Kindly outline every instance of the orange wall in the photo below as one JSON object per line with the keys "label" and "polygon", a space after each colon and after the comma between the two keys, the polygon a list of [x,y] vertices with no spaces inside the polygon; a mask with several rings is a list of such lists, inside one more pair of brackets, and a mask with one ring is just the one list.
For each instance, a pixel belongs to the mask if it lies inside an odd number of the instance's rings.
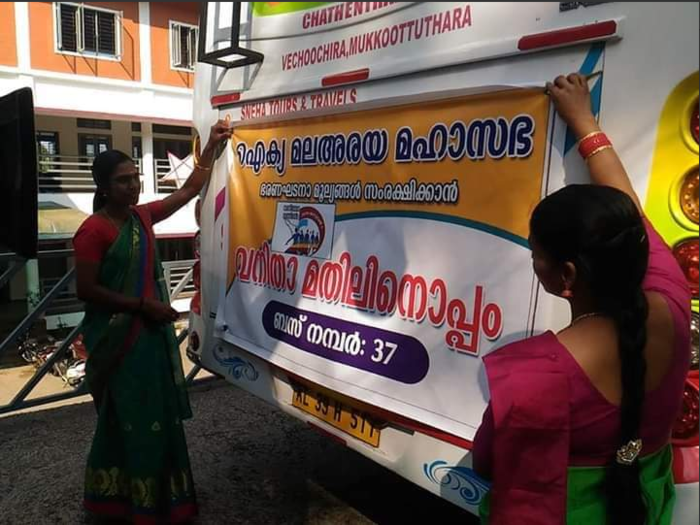
{"label": "orange wall", "polygon": [[170,45],[169,22],[173,21],[197,25],[199,16],[197,2],[191,2],[177,3],[173,2],[150,2],[151,41],[152,61],[152,77],[153,83],[181,87],[192,88],[194,84],[194,74],[170,69]]}
{"label": "orange wall", "polygon": [[121,33],[122,51],[121,61],[117,61],[63,54],[55,52],[55,28],[52,2],[29,2],[31,62],[33,68],[57,72],[136,81],[140,80],[139,32],[138,21],[138,2],[86,2],[85,5],[105,8],[123,12]]}
{"label": "orange wall", "polygon": [[15,25],[14,2],[0,2],[0,65],[11,66],[17,66],[16,38],[15,31]]}

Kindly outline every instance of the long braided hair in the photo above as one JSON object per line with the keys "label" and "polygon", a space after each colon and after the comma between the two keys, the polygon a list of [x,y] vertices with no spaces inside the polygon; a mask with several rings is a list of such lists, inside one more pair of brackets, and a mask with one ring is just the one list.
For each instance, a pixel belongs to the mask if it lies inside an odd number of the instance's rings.
{"label": "long braided hair", "polygon": [[[620,423],[619,448],[639,438],[645,392],[646,361],[644,354],[647,338],[646,327],[648,304],[641,285],[648,265],[649,244],[641,216],[632,199],[626,194],[611,187],[588,185],[570,185],[545,198],[533,212],[530,225],[532,236],[550,258],[559,263],[573,262],[577,271],[577,276],[589,289],[597,310],[615,321],[621,367],[622,398],[620,408]],[[641,483],[638,459],[628,466],[613,460],[607,469],[606,484],[609,523],[613,525],[645,525],[647,509]]]}

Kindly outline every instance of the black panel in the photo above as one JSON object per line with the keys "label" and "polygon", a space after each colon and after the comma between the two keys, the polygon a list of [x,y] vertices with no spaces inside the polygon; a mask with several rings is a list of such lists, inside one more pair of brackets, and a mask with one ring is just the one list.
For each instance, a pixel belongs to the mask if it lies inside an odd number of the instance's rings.
{"label": "black panel", "polygon": [[37,162],[32,91],[28,88],[23,88],[0,98],[0,243],[5,248],[27,258],[36,257],[38,232],[37,189]]}

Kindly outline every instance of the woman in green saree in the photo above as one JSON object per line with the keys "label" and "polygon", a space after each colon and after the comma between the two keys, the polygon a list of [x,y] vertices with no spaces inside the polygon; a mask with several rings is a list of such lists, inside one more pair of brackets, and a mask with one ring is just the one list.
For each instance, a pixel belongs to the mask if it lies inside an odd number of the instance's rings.
{"label": "woman in green saree", "polygon": [[84,506],[96,518],[127,519],[139,524],[187,522],[197,514],[197,505],[182,421],[191,416],[179,351],[172,324],[178,313],[170,307],[156,250],[153,224],[167,218],[200,193],[209,178],[218,146],[232,135],[229,126],[221,120],[211,128],[210,137],[192,174],[183,186],[165,199],[144,205],[137,205],[140,192],[140,175],[128,155],[115,150],[102,153],[95,158],[92,171],[97,188],[94,201],[94,213],[81,225],[74,238],[78,295],[87,305],[82,327],[88,358],[86,366],[87,382],[98,412],[98,420],[86,470]]}

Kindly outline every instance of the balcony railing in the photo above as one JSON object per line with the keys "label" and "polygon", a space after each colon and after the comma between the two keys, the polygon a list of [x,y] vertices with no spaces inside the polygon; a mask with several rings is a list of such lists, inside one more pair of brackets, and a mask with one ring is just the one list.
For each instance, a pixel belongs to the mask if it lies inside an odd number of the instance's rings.
{"label": "balcony railing", "polygon": [[40,193],[88,193],[96,191],[92,178],[91,171],[92,159],[88,157],[66,156],[39,156],[39,165],[38,184]]}
{"label": "balcony railing", "polygon": [[[95,186],[92,178],[91,169],[93,157],[77,156],[57,155],[59,156],[40,156],[38,160],[38,187],[40,193],[91,193],[95,191]],[[141,171],[141,159],[133,159],[137,170]]]}
{"label": "balcony railing", "polygon": [[176,182],[173,180],[162,181],[163,177],[171,171],[170,163],[168,159],[154,159],[154,170],[156,177],[156,193],[173,193],[177,188]]}
{"label": "balcony railing", "polygon": [[[58,156],[41,156],[38,162],[39,166],[38,183],[40,193],[91,193],[95,191],[95,186],[92,178],[91,169],[93,158],[89,157],[60,155]],[[154,159],[155,187],[157,193],[171,193],[177,189],[177,183],[173,180],[161,180],[171,171],[170,162],[166,159]],[[142,159],[134,159],[137,170],[142,171]],[[142,181],[142,191],[144,186]]]}

